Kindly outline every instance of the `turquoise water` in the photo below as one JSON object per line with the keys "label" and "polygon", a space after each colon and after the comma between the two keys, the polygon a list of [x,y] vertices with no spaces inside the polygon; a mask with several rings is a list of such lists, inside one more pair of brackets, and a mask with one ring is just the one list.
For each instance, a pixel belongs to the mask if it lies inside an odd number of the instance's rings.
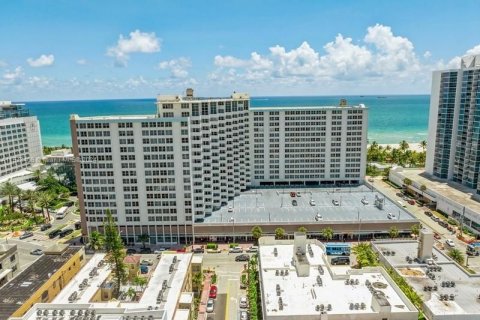
{"label": "turquoise water", "polygon": [[[255,97],[251,99],[252,107],[259,106],[292,106],[317,105],[336,105],[341,98],[346,98],[349,104],[357,104],[362,103],[369,107],[369,130],[368,135],[369,141],[376,141],[380,143],[397,143],[402,140],[410,142],[419,142],[427,139],[429,100],[429,95],[406,95],[402,96],[359,96],[341,97],[337,96],[307,97]],[[103,100],[81,101],[33,102],[26,103],[32,114],[37,116],[40,122],[43,144],[47,146],[71,145],[69,122],[69,116],[74,113],[84,116],[107,115],[150,114],[155,113],[155,99],[136,99],[134,100]]]}

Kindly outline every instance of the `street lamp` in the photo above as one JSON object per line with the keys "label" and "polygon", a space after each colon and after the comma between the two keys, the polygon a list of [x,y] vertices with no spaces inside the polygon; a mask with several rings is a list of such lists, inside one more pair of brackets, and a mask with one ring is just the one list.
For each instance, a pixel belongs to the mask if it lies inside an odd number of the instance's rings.
{"label": "street lamp", "polygon": [[231,217],[230,220],[232,223],[232,227],[233,239],[233,243],[235,243],[235,221],[234,217]]}
{"label": "street lamp", "polygon": [[358,236],[358,243],[360,243],[360,235],[361,225],[360,212],[358,208],[357,209],[357,219],[359,223]]}

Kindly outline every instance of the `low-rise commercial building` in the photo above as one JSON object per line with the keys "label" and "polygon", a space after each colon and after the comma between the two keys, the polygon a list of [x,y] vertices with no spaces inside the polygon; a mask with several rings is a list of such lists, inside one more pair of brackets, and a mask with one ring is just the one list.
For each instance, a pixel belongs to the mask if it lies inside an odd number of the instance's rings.
{"label": "low-rise commercial building", "polygon": [[77,273],[85,263],[85,255],[83,247],[70,247],[66,245],[55,245],[45,251],[41,257],[29,266],[10,281],[0,288],[0,320],[6,320],[10,317],[22,317],[36,303],[44,303],[51,302],[70,281]]}
{"label": "low-rise commercial building", "polygon": [[19,259],[17,249],[17,245],[13,244],[0,244],[0,287],[12,279],[19,271]]}
{"label": "low-rise commercial building", "polygon": [[421,298],[423,302],[422,308],[427,318],[431,320],[469,320],[480,319],[480,276],[470,274],[441,251],[432,246],[434,242],[433,232],[425,230],[421,230],[419,241],[377,241],[372,243],[374,248],[379,254],[380,260],[386,265],[394,269],[399,275],[403,277],[406,281]]}
{"label": "low-rise commercial building", "polygon": [[[477,201],[478,197],[475,190],[454,182],[441,179],[432,176],[419,169],[407,169],[400,167],[395,167],[390,170],[389,176],[389,180],[398,186],[406,188],[411,192],[415,193],[420,199],[431,205],[431,207],[458,221],[458,223],[476,235],[480,235],[480,202]],[[405,185],[405,179],[411,180],[411,184]]]}
{"label": "low-rise commercial building", "polygon": [[[190,320],[193,316],[192,269],[192,253],[176,253],[164,252],[160,258],[144,268],[149,270],[143,276],[147,279],[147,283],[143,286],[132,284],[122,284],[117,300],[112,298],[112,286],[111,269],[105,261],[105,254],[95,254],[84,267],[80,269],[70,283],[63,287],[54,300],[49,303],[35,303],[27,313],[20,316],[11,318],[11,320],[36,320],[40,317],[50,319],[54,317],[60,317],[80,319],[111,320],[145,319],[156,320]],[[131,294],[132,289],[136,294]]]}
{"label": "low-rise commercial building", "polygon": [[261,292],[263,319],[268,320],[285,320],[289,319],[308,320],[320,319],[325,320],[357,320],[378,319],[401,320],[415,320],[419,317],[417,310],[382,268],[372,268],[355,270],[344,266],[331,266],[325,254],[325,248],[322,243],[312,240],[307,240],[305,234],[296,232],[294,241],[276,240],[272,237],[261,238],[259,244],[259,273]]}

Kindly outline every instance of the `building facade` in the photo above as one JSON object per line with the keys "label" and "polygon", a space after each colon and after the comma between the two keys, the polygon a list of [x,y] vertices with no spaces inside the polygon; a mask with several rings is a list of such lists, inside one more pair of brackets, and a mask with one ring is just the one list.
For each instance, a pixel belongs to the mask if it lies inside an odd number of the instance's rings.
{"label": "building facade", "polygon": [[0,244],[0,287],[12,279],[15,275],[19,273],[19,258],[17,249],[17,245],[13,244]]}
{"label": "building facade", "polygon": [[432,81],[432,89],[429,122],[428,150],[427,151],[426,172],[438,178],[451,180],[475,190],[480,193],[479,179],[480,165],[480,125],[478,118],[480,111],[480,55],[462,57],[460,69],[441,71],[434,71]]}
{"label": "building facade", "polygon": [[236,93],[227,98],[198,98],[193,96],[193,90],[188,89],[186,96],[164,95],[157,96],[157,114],[143,116],[71,117],[71,127],[74,156],[81,160],[75,163],[83,231],[101,229],[106,209],[111,210],[126,241],[133,243],[140,234],[149,233],[152,242],[184,242],[194,236],[193,224],[203,219],[251,186],[281,185],[360,184],[365,170],[367,110],[363,105],[356,107],[309,107],[292,110],[287,108],[251,109],[248,94]]}
{"label": "building facade", "polygon": [[32,164],[39,163],[43,155],[39,122],[35,116],[30,116],[28,109],[25,109],[23,104],[14,104],[8,101],[4,101],[0,103],[0,161],[0,177],[12,175],[23,169],[31,167]]}

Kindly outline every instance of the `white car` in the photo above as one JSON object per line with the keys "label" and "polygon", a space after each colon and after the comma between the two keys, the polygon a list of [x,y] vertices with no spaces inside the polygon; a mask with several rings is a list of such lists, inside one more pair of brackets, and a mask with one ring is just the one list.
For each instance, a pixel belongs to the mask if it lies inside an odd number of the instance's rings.
{"label": "white car", "polygon": [[248,313],[245,311],[240,311],[240,320],[248,320]]}
{"label": "white car", "polygon": [[160,248],[156,250],[155,249],[154,254],[159,254],[165,251],[167,249],[163,248]]}
{"label": "white car", "polygon": [[244,296],[243,295],[240,299],[239,306],[240,308],[245,309],[249,306],[248,305],[247,298]]}
{"label": "white car", "polygon": [[206,308],[206,312],[208,313],[212,313],[214,310],[214,300],[212,299],[208,299]]}
{"label": "white car", "polygon": [[253,246],[249,247],[246,251],[251,253],[258,252],[258,246]]}
{"label": "white car", "polygon": [[450,239],[446,239],[445,243],[449,246],[451,247],[455,247],[455,245],[454,241]]}
{"label": "white car", "polygon": [[316,206],[315,200],[311,199],[309,203],[310,203],[311,206]]}
{"label": "white car", "polygon": [[369,203],[367,199],[363,199],[361,200],[362,204],[366,205],[370,204]]}
{"label": "white car", "polygon": [[234,207],[230,206],[229,205],[228,210],[229,213],[233,212],[233,208]]}

